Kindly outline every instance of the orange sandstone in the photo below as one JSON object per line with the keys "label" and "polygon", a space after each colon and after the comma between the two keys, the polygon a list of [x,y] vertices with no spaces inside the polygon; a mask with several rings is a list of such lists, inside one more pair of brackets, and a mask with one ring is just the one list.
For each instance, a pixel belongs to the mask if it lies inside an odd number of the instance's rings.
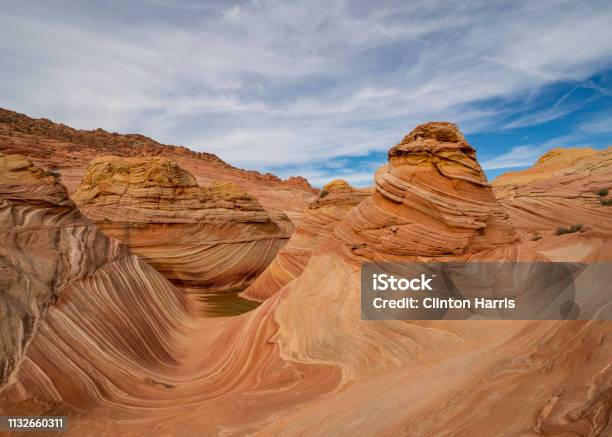
{"label": "orange sandstone", "polygon": [[335,180],[324,186],[318,198],[310,204],[302,216],[301,220],[287,245],[282,248],[268,268],[242,293],[244,297],[255,300],[265,300],[301,274],[315,248],[331,234],[336,224],[346,216],[350,210],[370,194],[366,191],[353,188],[344,180]]}
{"label": "orange sandstone", "polygon": [[[472,149],[451,123],[430,123],[418,127],[389,153],[389,163],[375,174],[376,191],[349,211],[313,250],[303,272],[252,312],[225,319],[203,319],[192,316],[186,306],[175,302],[181,295],[158,274],[141,274],[124,259],[111,271],[94,271],[90,278],[66,288],[57,303],[50,304],[41,326],[34,335],[11,385],[0,391],[0,412],[35,410],[49,413],[70,410],[72,422],[68,435],[98,434],[145,435],[155,432],[166,435],[304,435],[503,435],[565,435],[602,436],[611,434],[612,326],[606,322],[361,321],[359,299],[360,263],[364,261],[479,260],[530,260],[542,256],[531,244],[519,241],[513,225],[488,185]],[[52,247],[51,255],[70,253],[87,260],[91,245],[62,245],[60,251],[46,241],[42,245]],[[60,210],[46,211],[30,204],[22,212],[34,217],[57,220]],[[42,264],[47,255],[31,250],[30,259]],[[597,260],[600,252],[590,249],[587,254]]]}
{"label": "orange sandstone", "polygon": [[174,162],[165,158],[124,158],[108,156],[95,159],[88,167],[88,171],[73,197],[82,211],[108,235],[125,243],[132,252],[140,256],[174,283],[189,286],[220,289],[245,287],[265,269],[289,238],[289,226],[276,223],[255,198],[229,183],[200,187],[194,176]]}

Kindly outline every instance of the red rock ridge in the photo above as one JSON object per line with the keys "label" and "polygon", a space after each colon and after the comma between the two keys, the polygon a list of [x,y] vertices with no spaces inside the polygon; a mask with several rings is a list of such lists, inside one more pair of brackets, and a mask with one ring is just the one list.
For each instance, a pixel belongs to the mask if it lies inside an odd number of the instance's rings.
{"label": "red rock ridge", "polygon": [[0,108],[0,150],[6,154],[15,153],[28,156],[33,162],[48,169],[60,171],[63,182],[71,193],[77,188],[86,171],[87,165],[90,161],[101,155],[113,155],[125,157],[152,156],[162,156],[176,161],[179,165],[192,173],[202,186],[216,181],[235,183],[243,190],[257,197],[266,209],[276,209],[285,212],[293,219],[299,219],[301,212],[316,196],[317,192],[304,178],[296,177],[283,180],[269,173],[264,174],[235,168],[213,154],[192,151],[184,147],[161,144],[143,135],[110,133],[101,129],[89,131],[76,129],[44,119],[33,119],[22,114]]}
{"label": "red rock ridge", "polygon": [[492,184],[497,198],[507,211],[512,221],[517,228],[530,233],[526,236],[530,238],[535,234],[553,233],[560,227],[570,227],[577,224],[583,225],[581,231],[588,231],[594,234],[609,236],[612,232],[612,202],[610,192],[612,192],[612,147],[602,150],[582,148],[553,149],[542,156],[532,168],[504,174],[495,179]]}

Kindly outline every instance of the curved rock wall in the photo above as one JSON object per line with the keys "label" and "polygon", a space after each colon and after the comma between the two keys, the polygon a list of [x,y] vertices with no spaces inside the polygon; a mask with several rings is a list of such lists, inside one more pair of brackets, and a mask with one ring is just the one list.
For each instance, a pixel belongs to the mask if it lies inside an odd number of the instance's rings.
{"label": "curved rock wall", "polygon": [[[65,189],[54,176],[35,166],[21,155],[0,155],[0,231],[4,240],[0,250],[0,332],[2,337],[0,390],[11,382],[10,398],[14,401],[27,396],[23,393],[44,392],[43,400],[59,390],[58,386],[64,384],[72,386],[77,380],[65,377],[73,372],[51,374],[53,368],[63,368],[67,359],[57,342],[72,346],[77,342],[87,350],[91,361],[97,361],[99,366],[105,366],[104,357],[113,348],[124,357],[152,362],[170,361],[172,355],[166,342],[180,326],[180,320],[188,314],[186,303],[178,291],[160,275],[137,258],[129,256],[128,251],[120,243],[105,236],[78,210]],[[81,361],[77,360],[73,371],[81,373]],[[65,315],[58,316],[57,308],[68,308]],[[56,320],[58,328],[49,328],[50,320]],[[21,375],[16,383],[13,377],[18,369]],[[39,349],[38,359],[32,358]],[[86,395],[78,390],[76,396]]]}
{"label": "curved rock wall", "polygon": [[229,183],[200,187],[193,176],[174,162],[164,158],[134,158],[102,157],[92,161],[80,186],[73,196],[82,211],[106,234],[125,243],[133,253],[138,255],[176,284],[218,289],[243,288],[255,279],[273,260],[277,252],[289,239],[287,216],[277,214],[280,224],[273,220],[256,199]]}
{"label": "curved rock wall", "polygon": [[275,338],[285,359],[311,364],[324,363],[342,369],[344,389],[311,408],[305,408],[266,428],[265,433],[298,434],[303,423],[317,424],[317,434],[322,435],[341,429],[348,434],[365,432],[374,435],[474,435],[570,433],[593,436],[606,435],[610,428],[612,370],[608,358],[612,349],[612,326],[607,322],[453,321],[362,321],[360,317],[360,261],[521,260],[545,259],[531,247],[518,241],[508,217],[496,201],[471,149],[455,126],[445,123],[433,123],[418,127],[389,153],[389,164],[376,173],[376,193],[356,206],[336,227],[332,236],[315,250],[302,275],[281,290],[275,317],[279,327]]}
{"label": "curved rock wall", "polygon": [[334,180],[323,187],[319,198],[312,202],[302,216],[301,220],[287,245],[282,248],[268,268],[241,295],[249,299],[263,301],[277,292],[284,286],[300,275],[308,262],[314,249],[332,233],[337,223],[343,219],[353,207],[371,194],[366,191],[355,189],[343,180]]}

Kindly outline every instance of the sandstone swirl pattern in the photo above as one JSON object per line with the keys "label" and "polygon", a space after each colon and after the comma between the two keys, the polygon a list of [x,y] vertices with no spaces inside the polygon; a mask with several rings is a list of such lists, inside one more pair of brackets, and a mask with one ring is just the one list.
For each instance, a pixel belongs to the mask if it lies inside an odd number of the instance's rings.
{"label": "sandstone swirl pattern", "polygon": [[331,234],[337,223],[345,217],[353,207],[360,203],[369,193],[365,190],[359,190],[352,187],[344,180],[334,180],[323,187],[319,198],[311,203],[302,216],[300,222],[288,243],[279,252],[268,268],[241,295],[253,300],[265,300],[277,292],[284,286],[301,274],[315,248]]}
{"label": "sandstone swirl pattern", "polygon": [[516,238],[515,231],[506,213],[498,203],[476,159],[476,152],[466,141],[455,125],[448,123],[430,123],[416,128],[388,153],[389,163],[378,170],[375,175],[376,193],[354,209],[335,231],[336,240],[348,242],[340,246],[341,253],[348,259],[392,260],[396,259],[404,261],[441,257],[471,255],[480,250],[502,247],[507,251]]}
{"label": "sandstone swirl pattern", "polygon": [[[276,316],[281,326],[279,338],[286,355],[309,361],[313,359],[335,362],[344,369],[345,377],[353,378],[377,368],[382,369],[403,362],[413,362],[415,352],[414,335],[424,336],[417,342],[422,345],[431,332],[423,330],[411,333],[415,325],[407,323],[365,323],[358,329],[360,315],[359,272],[361,261],[433,261],[478,259],[533,260],[538,255],[529,249],[518,246],[515,231],[503,209],[497,202],[476,159],[475,152],[453,123],[430,123],[417,127],[389,152],[389,163],[375,172],[376,192],[357,206],[336,226],[332,235],[315,250],[307,267],[299,278],[281,291],[285,297]],[[298,300],[303,308],[319,308],[315,324],[303,324],[304,316],[293,313]],[[375,363],[369,358],[376,349],[382,349]]]}
{"label": "sandstone swirl pattern", "polygon": [[[301,274],[253,311],[232,318],[204,319],[192,315],[192,303],[160,276],[133,257],[120,257],[66,288],[44,317],[12,382],[0,394],[0,412],[68,412],[73,420],[68,435],[245,435],[402,435],[419,436],[560,435],[606,436],[611,434],[612,390],[612,325],[604,322],[361,321],[359,300],[360,262],[372,260],[528,260],[545,257],[529,243],[523,242],[487,183],[473,151],[456,127],[448,122],[420,125],[389,153],[389,163],[376,173],[376,191],[351,210],[315,248]],[[33,250],[29,259],[41,264],[45,257]],[[50,216],[31,205],[29,215]],[[564,260],[572,260],[573,251],[566,251]],[[88,247],[71,246],[86,253]]]}
{"label": "sandstone swirl pattern", "polygon": [[[66,189],[54,176],[35,166],[25,156],[0,154],[0,230],[3,242],[0,248],[0,334],[2,341],[0,352],[0,392],[10,382],[10,387],[2,393],[6,411],[23,412],[31,407],[34,413],[48,412],[59,399],[64,384],[79,403],[103,389],[92,381],[93,370],[81,367],[87,363],[103,368],[106,356],[116,354],[122,356],[126,364],[146,361],[160,364],[173,362],[172,353],[166,342],[173,330],[178,332],[187,307],[180,293],[153,269],[129,253],[118,241],[109,239],[83,216],[68,197]],[[65,353],[76,342],[82,346],[81,355],[75,352],[70,356]],[[30,406],[31,395],[40,401]]]}
{"label": "sandstone swirl pattern", "polygon": [[176,284],[218,289],[243,288],[262,272],[274,258],[278,250],[288,241],[291,228],[289,220],[281,213],[276,215],[281,224],[273,220],[256,199],[229,183],[200,187],[193,176],[174,162],[165,158],[136,158],[103,157],[93,160],[81,184],[73,197],[83,213],[108,235],[125,243],[133,253],[138,255]]}
{"label": "sandstone swirl pattern", "polygon": [[612,371],[608,362],[612,352],[612,324],[604,322],[463,322],[443,321],[421,322],[365,322],[360,320],[359,287],[359,264],[368,260],[529,260],[544,257],[519,240],[504,210],[499,206],[476,160],[474,152],[454,125],[447,123],[432,123],[418,127],[389,152],[389,164],[377,171],[375,195],[361,202],[335,229],[333,235],[316,249],[302,275],[281,290],[275,318],[280,327],[275,337],[285,358],[306,363],[325,363],[342,369],[344,390],[265,428],[267,434],[298,435],[302,423],[317,423],[316,435],[365,433],[371,435],[508,435],[571,434],[599,436],[610,434]]}

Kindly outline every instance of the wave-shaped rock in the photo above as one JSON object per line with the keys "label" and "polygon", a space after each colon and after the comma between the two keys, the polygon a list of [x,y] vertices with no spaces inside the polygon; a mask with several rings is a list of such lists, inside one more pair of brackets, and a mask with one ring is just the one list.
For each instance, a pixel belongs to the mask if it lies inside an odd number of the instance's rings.
{"label": "wave-shaped rock", "polygon": [[[229,426],[238,418],[244,424],[265,420],[281,406],[289,408],[330,390],[337,384],[336,372],[328,372],[322,377],[304,365],[283,362],[270,340],[275,328],[270,305],[233,319],[207,319],[198,317],[192,301],[149,265],[127,251],[118,241],[105,236],[79,211],[55,176],[34,166],[26,158],[0,155],[0,227],[6,242],[0,249],[2,263],[0,292],[2,348],[0,356],[3,371],[0,383],[0,414],[41,415],[70,415],[68,435],[143,435],[151,432],[151,423],[163,435],[180,430],[189,434],[218,434],[220,425]],[[263,383],[275,395],[264,399],[254,393],[246,399],[248,414],[241,410],[236,417],[234,406],[245,402],[244,394]]]}
{"label": "wave-shaped rock", "polygon": [[579,224],[596,234],[610,235],[612,231],[612,200],[609,192],[612,192],[612,147],[602,150],[596,150],[589,148],[577,148],[553,149],[542,156],[533,167],[520,171],[507,173],[496,178],[492,184],[497,197],[507,211],[516,228],[532,233],[553,231],[559,228]]}
{"label": "wave-shaped rock", "polygon": [[[281,291],[285,297],[276,315],[280,325],[279,339],[287,355],[306,360],[329,360],[342,366],[347,374],[357,375],[372,370],[369,358],[371,347],[394,350],[393,354],[383,354],[374,366],[385,366],[385,362],[412,361],[410,356],[414,351],[410,334],[397,326],[382,324],[352,332],[360,317],[359,269],[363,261],[393,261],[397,262],[463,260],[485,258],[511,260],[521,256],[528,260],[537,258],[536,252],[516,248],[516,235],[507,215],[497,202],[482,170],[477,162],[475,152],[454,124],[438,122],[418,126],[389,152],[389,163],[378,170],[375,176],[375,192],[352,210],[335,228],[331,236],[317,248],[301,276]],[[294,313],[299,301],[300,308],[318,308],[316,319]]]}
{"label": "wave-shaped rock", "polygon": [[242,288],[250,283],[265,269],[289,238],[287,216],[278,217],[284,224],[276,223],[255,198],[229,183],[200,187],[193,176],[174,162],[162,157],[141,158],[100,157],[91,162],[80,186],[73,196],[81,211],[108,235],[125,243],[133,253],[140,256],[174,283],[215,289]]}
{"label": "wave-shaped rock", "polygon": [[[132,265],[136,257],[121,257],[93,272],[88,279],[75,281],[49,309],[31,343],[13,384],[0,393],[0,410],[4,414],[29,411],[52,413],[72,408],[70,435],[147,435],[153,432],[166,435],[304,435],[435,435],[572,434],[600,436],[610,434],[612,325],[604,322],[464,321],[362,321],[360,315],[360,264],[364,261],[463,260],[531,260],[538,255],[517,238],[506,213],[493,196],[472,149],[455,126],[446,122],[419,126],[389,153],[389,163],[376,173],[376,191],[350,210],[314,250],[301,274],[251,312],[230,318],[208,319],[189,317],[175,288],[143,263]],[[29,255],[35,265],[43,262],[45,255],[35,250]],[[31,216],[43,216],[36,207],[29,207]],[[86,253],[90,248],[76,246],[75,253]]]}
{"label": "wave-shaped rock", "polygon": [[[60,345],[83,340],[84,347],[93,345],[87,333],[94,335],[96,349],[87,351],[92,362],[97,361],[97,366],[104,366],[103,355],[121,352],[124,357],[131,356],[134,361],[142,360],[168,362],[172,355],[165,342],[170,332],[179,329],[181,317],[188,312],[182,295],[156,271],[129,253],[117,240],[110,239],[97,229],[77,208],[55,176],[35,166],[25,156],[0,154],[0,230],[3,240],[0,250],[0,333],[2,340],[0,351],[0,392],[10,383],[10,389],[3,391],[3,404],[19,403],[36,393],[42,394],[42,398],[51,401],[62,385],[73,385],[73,372],[83,373],[83,357],[67,357]],[[91,396],[91,390],[75,391],[72,386],[70,390],[76,397]],[[151,300],[163,304],[165,313],[155,312]],[[55,312],[49,317],[50,308],[63,308]],[[91,333],[90,328],[95,324],[99,331]],[[64,373],[52,370],[71,368]],[[121,302],[124,307],[118,308],[115,302]]]}
{"label": "wave-shaped rock", "polygon": [[331,234],[337,223],[345,217],[350,210],[370,194],[366,191],[353,188],[344,180],[334,180],[324,186],[318,198],[310,204],[303,214],[299,223],[286,246],[282,248],[269,266],[242,294],[245,298],[262,301],[268,298],[277,292],[284,286],[301,274],[315,248]]}

